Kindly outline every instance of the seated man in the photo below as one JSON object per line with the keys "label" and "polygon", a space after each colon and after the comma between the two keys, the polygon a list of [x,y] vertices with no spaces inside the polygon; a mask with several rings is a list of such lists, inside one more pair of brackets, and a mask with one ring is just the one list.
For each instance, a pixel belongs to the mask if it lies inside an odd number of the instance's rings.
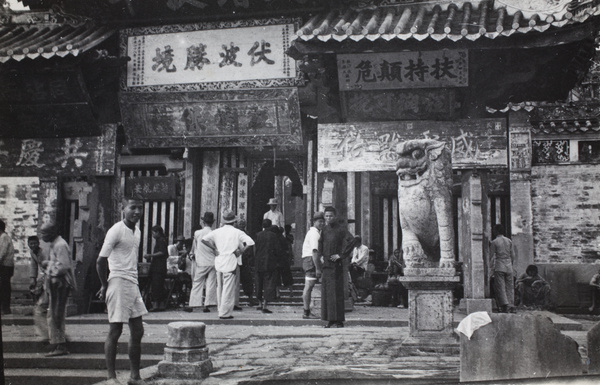
{"label": "seated man", "polygon": [[592,278],[589,284],[591,287],[592,304],[588,311],[592,312],[595,310],[598,297],[598,294],[600,290],[600,269]]}
{"label": "seated man", "polygon": [[353,241],[352,256],[349,268],[350,275],[353,283],[357,286],[359,277],[363,277],[368,265],[369,259],[369,250],[367,246],[362,244],[362,239],[360,235],[355,235]]}
{"label": "seated man", "polygon": [[388,286],[391,292],[391,306],[394,306],[408,308],[408,290],[400,283],[399,277],[404,276],[404,261],[401,249],[395,249],[389,259],[386,271],[388,274],[388,281],[387,279]]}
{"label": "seated man", "polygon": [[548,308],[550,296],[550,285],[539,275],[537,266],[534,265],[530,265],[526,268],[526,272],[519,277],[516,281],[516,304],[522,306],[527,306],[544,309]]}

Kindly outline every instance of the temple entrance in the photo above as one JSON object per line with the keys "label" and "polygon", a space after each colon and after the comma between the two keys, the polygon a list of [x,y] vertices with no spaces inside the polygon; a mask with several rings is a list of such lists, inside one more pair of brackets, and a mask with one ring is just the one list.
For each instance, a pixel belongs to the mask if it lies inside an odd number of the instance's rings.
{"label": "temple entrance", "polygon": [[270,160],[261,165],[253,181],[250,191],[250,198],[248,210],[248,217],[247,230],[252,236],[261,230],[263,216],[270,208],[267,204],[270,198],[278,199],[278,208],[283,214],[286,226],[294,239],[293,245],[294,261],[294,266],[300,266],[302,242],[306,232],[306,213],[302,182],[297,170],[291,162],[286,160],[278,160],[274,163]]}

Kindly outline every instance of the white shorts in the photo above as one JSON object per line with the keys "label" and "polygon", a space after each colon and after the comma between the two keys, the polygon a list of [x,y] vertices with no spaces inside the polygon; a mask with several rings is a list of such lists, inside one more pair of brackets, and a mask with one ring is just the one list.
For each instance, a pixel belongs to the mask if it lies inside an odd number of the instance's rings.
{"label": "white shorts", "polygon": [[109,323],[128,323],[130,319],[139,317],[148,313],[140,293],[138,285],[124,278],[115,277],[109,280],[106,295],[106,300]]}

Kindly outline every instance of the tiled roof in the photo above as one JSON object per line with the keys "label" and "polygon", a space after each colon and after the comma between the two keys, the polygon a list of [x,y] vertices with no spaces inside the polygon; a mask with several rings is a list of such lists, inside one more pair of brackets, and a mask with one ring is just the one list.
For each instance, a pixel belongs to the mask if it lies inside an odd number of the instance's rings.
{"label": "tiled roof", "polygon": [[75,56],[97,45],[113,34],[115,30],[108,27],[97,26],[90,20],[78,17],[70,16],[55,10],[44,12],[13,12],[0,10],[0,63],[4,63],[12,59],[18,61],[28,58],[33,59],[40,57],[47,58],[55,56],[63,57],[69,55]]}
{"label": "tiled roof", "polygon": [[[569,24],[582,22],[600,13],[599,1],[594,0],[580,1],[560,0],[553,3],[553,7],[539,10],[530,7],[528,1],[484,1],[427,2],[418,4],[383,6],[360,9],[334,10],[327,13],[315,15],[297,31],[297,38],[306,41],[334,41],[387,40],[399,39],[403,40],[414,39],[419,41],[430,38],[436,41],[447,39],[453,41],[465,39],[474,41],[483,37],[491,39],[501,36],[527,33],[533,31],[543,32],[552,27],[562,27]],[[523,4],[519,10],[518,4]]]}
{"label": "tiled roof", "polygon": [[523,102],[519,103],[510,103],[504,108],[499,110],[487,107],[487,112],[492,113],[501,112],[505,113],[509,111],[525,111],[529,113],[529,120],[531,124],[531,132],[535,135],[569,135],[600,134],[600,105],[597,103],[583,103],[575,102],[561,103],[539,102]]}

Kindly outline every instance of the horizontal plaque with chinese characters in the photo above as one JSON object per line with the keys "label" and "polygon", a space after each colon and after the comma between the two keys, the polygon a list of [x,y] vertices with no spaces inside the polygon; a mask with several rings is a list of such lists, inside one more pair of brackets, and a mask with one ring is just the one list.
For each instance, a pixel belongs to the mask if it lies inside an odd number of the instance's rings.
{"label": "horizontal plaque with chinese characters", "polygon": [[355,90],[416,88],[468,87],[468,50],[441,50],[439,51],[425,51],[363,54],[342,54],[337,56],[339,84],[342,91]]}
{"label": "horizontal plaque with chinese characters", "polygon": [[452,154],[453,168],[492,167],[507,167],[507,134],[506,121],[502,119],[473,119],[453,121],[376,122],[333,124],[318,124],[318,172],[328,172],[395,171],[395,165],[398,158],[396,148],[399,143],[413,139],[432,139],[445,141]]}
{"label": "horizontal plaque with chinese characters", "polygon": [[[127,64],[126,88],[143,88],[153,86],[170,86],[175,85],[232,82],[238,82],[236,88],[254,88],[270,85],[264,82],[280,79],[294,80],[297,74],[294,60],[286,54],[295,31],[295,24],[275,24],[271,21],[254,20],[253,23],[245,22],[228,22],[141,28],[124,30],[121,35],[126,37],[123,53],[132,59]],[[249,82],[244,85],[239,82]]]}
{"label": "horizontal plaque with chinese characters", "polygon": [[298,92],[296,88],[276,89],[245,90],[166,93],[121,93],[121,107],[128,146],[132,148],[149,147],[259,147],[280,145],[302,146],[302,135]]}
{"label": "horizontal plaque with chinese characters", "polygon": [[0,176],[30,176],[83,175],[110,176],[115,174],[116,134],[116,125],[102,125],[102,136],[55,138],[40,138],[22,139],[12,138],[0,139]]}
{"label": "horizontal plaque with chinese characters", "polygon": [[150,176],[146,177],[139,177],[127,178],[125,182],[125,191],[128,196],[145,200],[172,200],[176,199],[176,194],[177,178],[172,176],[162,176],[155,177]]}

